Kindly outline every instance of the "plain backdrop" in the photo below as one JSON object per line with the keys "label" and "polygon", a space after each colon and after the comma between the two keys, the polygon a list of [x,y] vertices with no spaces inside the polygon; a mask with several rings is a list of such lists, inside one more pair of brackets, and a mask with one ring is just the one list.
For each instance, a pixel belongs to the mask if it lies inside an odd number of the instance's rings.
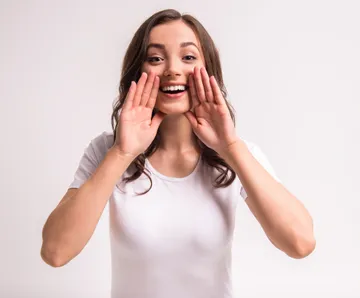
{"label": "plain backdrop", "polygon": [[110,297],[110,249],[108,231],[108,216],[106,208],[93,236],[81,254],[64,267],[53,268],[44,263],[40,256],[42,228],[48,216],[67,190],[85,148],[92,138],[104,131],[111,131],[110,118],[119,83],[122,59],[132,36],[143,21],[158,10],[173,8],[192,14],[200,20],[213,38],[219,50],[230,101],[236,109],[237,134],[261,147],[286,187],[304,203],[314,219],[317,248],[309,257],[299,260],[291,259],[271,244],[244,202],[239,204],[233,251],[233,275],[235,298],[259,298],[266,297],[289,298],[312,297],[345,298],[360,297],[360,196],[359,185],[360,119],[360,70],[360,5],[358,1],[305,0],[301,1],[274,0],[218,1],[103,1],[80,0],[54,1],[26,1],[0,0],[0,126],[1,132],[0,205],[0,297],[8,298],[19,297]]}

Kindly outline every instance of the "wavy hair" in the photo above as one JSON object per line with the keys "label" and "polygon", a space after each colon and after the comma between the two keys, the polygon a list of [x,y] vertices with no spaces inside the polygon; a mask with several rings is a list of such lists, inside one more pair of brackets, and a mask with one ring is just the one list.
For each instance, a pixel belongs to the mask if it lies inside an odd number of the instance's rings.
{"label": "wavy hair", "polygon": [[[118,118],[119,112],[123,105],[132,81],[138,81],[141,75],[141,69],[146,57],[146,50],[151,29],[158,25],[173,21],[181,20],[186,24],[191,27],[199,39],[204,56],[205,62],[205,66],[209,76],[214,76],[220,88],[230,113],[233,122],[235,127],[235,122],[234,109],[227,99],[227,92],[223,80],[221,65],[218,51],[210,35],[198,20],[192,16],[187,14],[182,15],[177,11],[172,9],[168,9],[157,12],[150,17],[138,28],[129,45],[123,60],[120,84],[119,85],[119,95],[113,106],[111,121],[113,132],[113,140],[115,143],[118,123]],[[219,156],[217,152],[208,147],[197,138],[198,143],[202,151],[201,158],[204,163],[218,170],[220,174],[212,183],[215,188],[226,187],[230,185],[236,177],[235,171]],[[152,187],[152,179],[146,171],[145,164],[145,159],[153,154],[158,147],[160,139],[159,129],[154,139],[147,149],[141,154],[135,158],[131,165],[135,166],[135,172],[130,176],[123,179],[125,183],[133,181],[140,177],[143,172],[149,179],[151,184],[149,189],[139,195],[147,193]],[[155,108],[152,113],[152,117],[156,114]],[[227,176],[230,171],[230,177]]]}

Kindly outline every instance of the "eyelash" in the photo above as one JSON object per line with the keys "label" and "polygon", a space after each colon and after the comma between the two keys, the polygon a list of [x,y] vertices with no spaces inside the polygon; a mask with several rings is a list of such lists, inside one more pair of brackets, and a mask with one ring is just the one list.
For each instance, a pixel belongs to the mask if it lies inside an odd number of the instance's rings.
{"label": "eyelash", "polygon": [[[155,61],[152,59],[163,59],[159,57],[149,57],[148,56],[147,61],[151,63],[156,63],[161,61]],[[196,60],[196,57],[191,55],[187,55],[183,57],[191,57],[191,59],[187,59],[187,61]]]}

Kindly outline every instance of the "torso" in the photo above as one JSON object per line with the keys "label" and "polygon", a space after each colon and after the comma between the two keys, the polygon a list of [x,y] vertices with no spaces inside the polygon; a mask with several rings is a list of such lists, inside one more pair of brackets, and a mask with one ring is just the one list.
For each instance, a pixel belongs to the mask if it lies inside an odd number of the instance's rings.
{"label": "torso", "polygon": [[[135,180],[127,183],[122,179],[133,175],[136,167],[129,167],[115,186],[109,201],[109,214],[112,272],[112,297],[135,298],[233,298],[231,280],[231,252],[236,210],[242,188],[240,179],[235,179],[232,184],[224,188],[214,188],[213,183],[220,173],[215,167],[209,167],[200,157],[202,152],[195,150],[190,150],[185,154],[172,155],[158,148],[154,154],[145,160],[146,171]],[[75,176],[76,178],[70,187],[80,187],[89,173],[93,173],[97,166],[88,160],[100,162],[113,144],[113,134],[105,132],[91,142]],[[149,173],[150,180],[145,173]]]}
{"label": "torso", "polygon": [[[110,200],[110,227],[112,258],[112,297],[137,298],[228,298],[232,298],[231,274],[231,248],[235,219],[235,211],[239,195],[237,195],[239,186],[237,179],[231,187],[214,189],[211,182],[218,174],[214,169],[210,169],[199,160],[200,154],[195,151],[179,156],[172,156],[157,150],[153,155],[147,158],[145,166],[150,172],[152,181],[152,189],[140,197],[135,194],[147,191],[151,183],[146,175],[142,175],[134,181],[127,183],[120,183],[119,188],[125,193],[115,190]],[[132,175],[132,170],[125,175]]]}

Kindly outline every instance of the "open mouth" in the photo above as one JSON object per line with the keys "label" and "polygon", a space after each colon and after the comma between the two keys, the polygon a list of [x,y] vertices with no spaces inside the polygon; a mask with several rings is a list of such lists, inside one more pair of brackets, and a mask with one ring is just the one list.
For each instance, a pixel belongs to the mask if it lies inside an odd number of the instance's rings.
{"label": "open mouth", "polygon": [[168,86],[162,87],[161,86],[160,91],[167,94],[176,94],[181,93],[189,89],[187,85],[177,85],[175,86]]}

